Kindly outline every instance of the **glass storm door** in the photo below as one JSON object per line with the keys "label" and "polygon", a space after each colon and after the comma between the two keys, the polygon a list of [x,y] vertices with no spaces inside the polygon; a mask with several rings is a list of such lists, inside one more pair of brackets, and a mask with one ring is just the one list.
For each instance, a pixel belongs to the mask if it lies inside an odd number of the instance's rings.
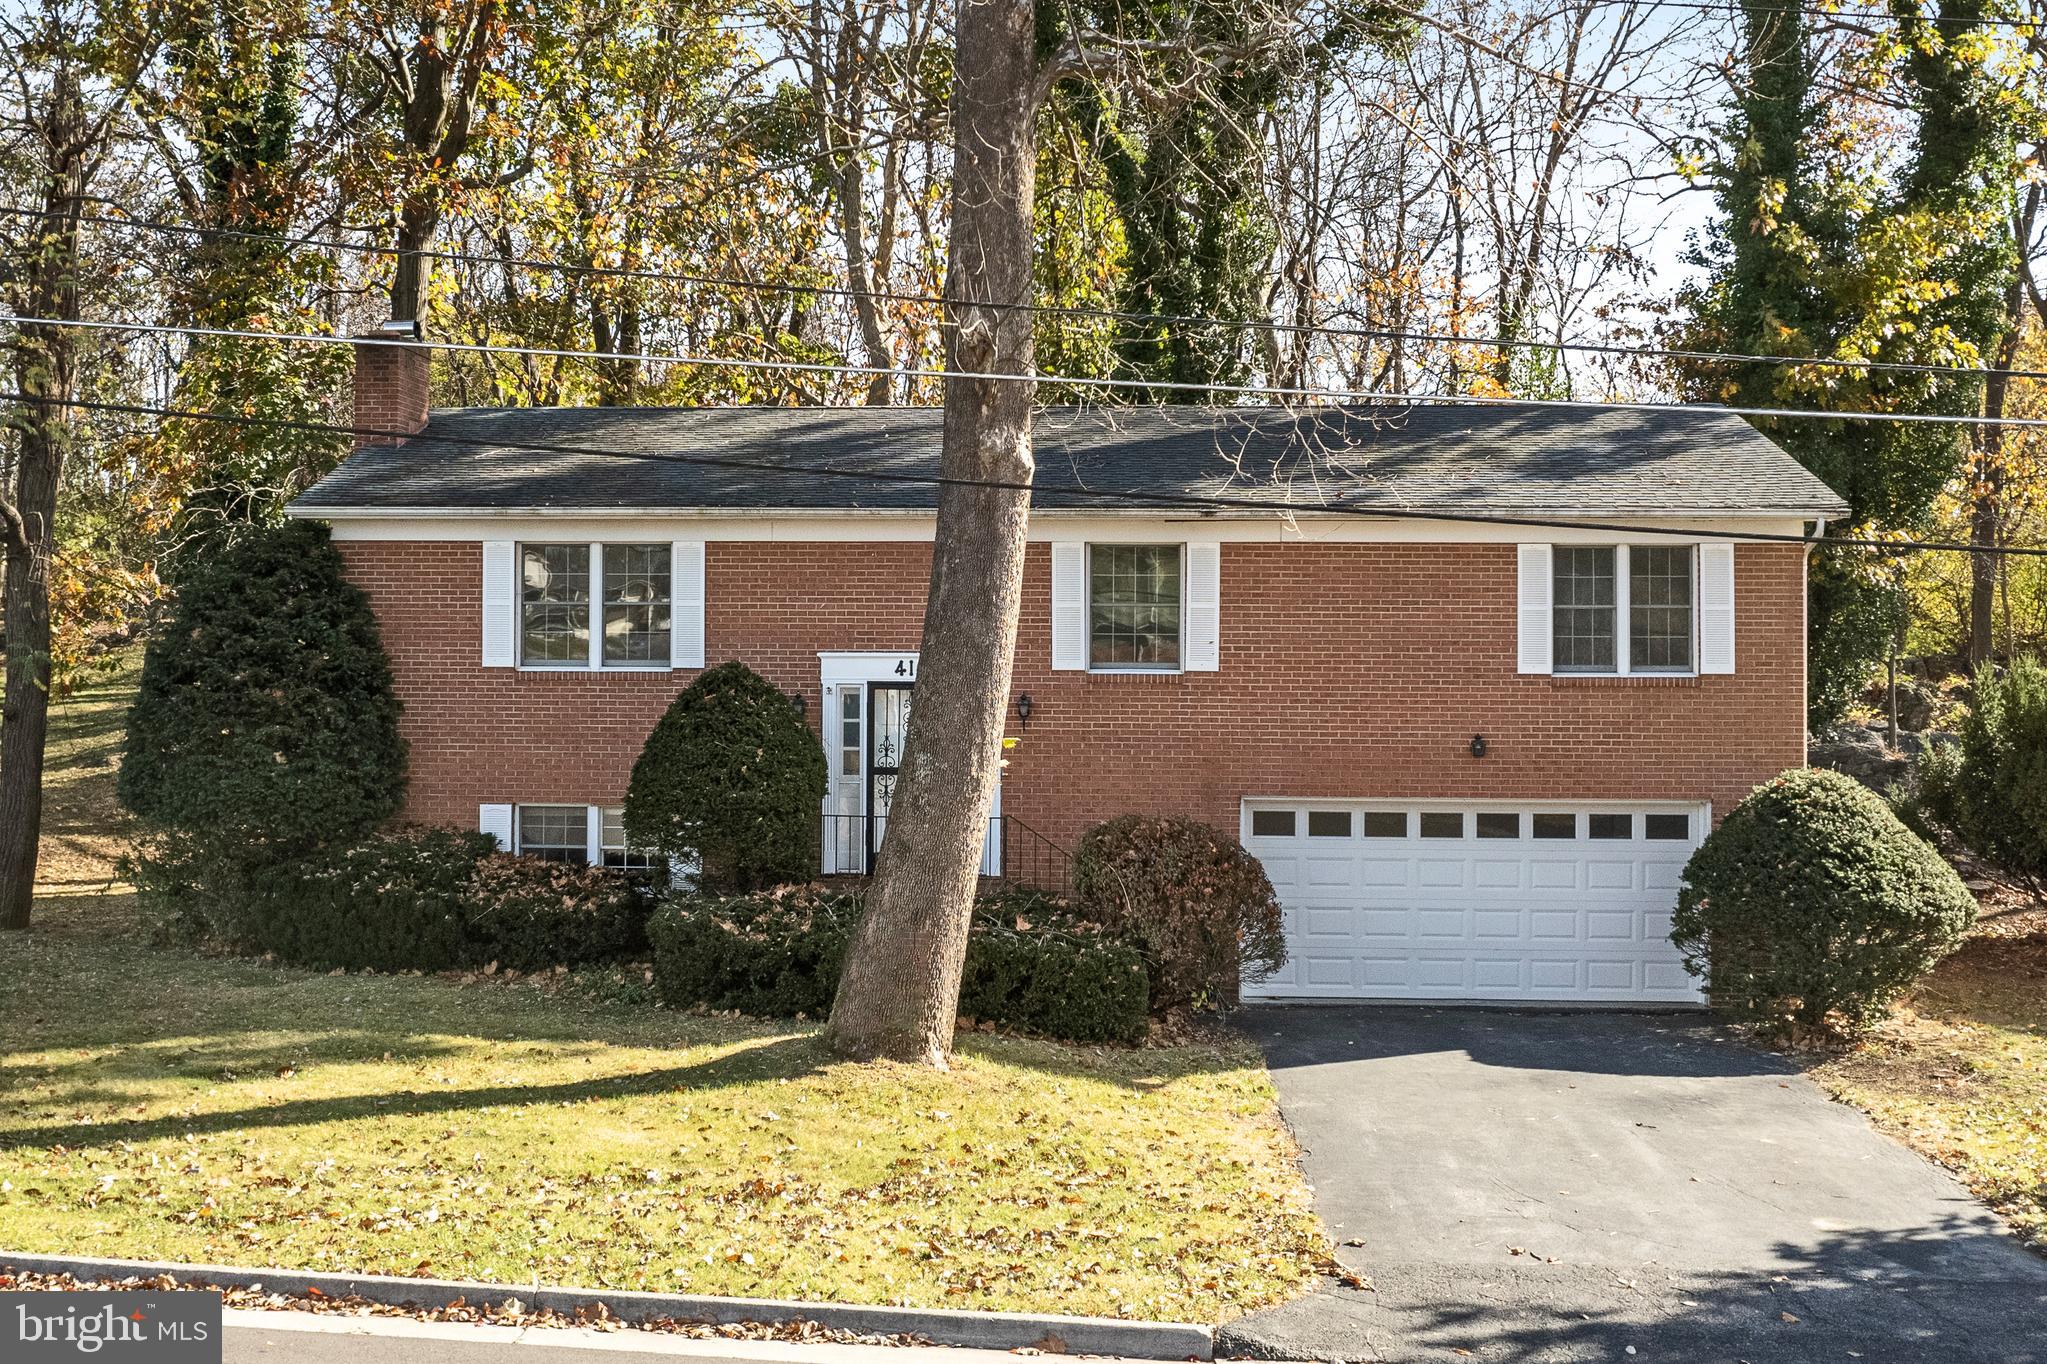
{"label": "glass storm door", "polygon": [[880,847],[902,759],[904,741],[911,710],[912,684],[870,683],[868,689],[869,716],[867,778],[868,785],[867,866],[872,867],[874,854]]}

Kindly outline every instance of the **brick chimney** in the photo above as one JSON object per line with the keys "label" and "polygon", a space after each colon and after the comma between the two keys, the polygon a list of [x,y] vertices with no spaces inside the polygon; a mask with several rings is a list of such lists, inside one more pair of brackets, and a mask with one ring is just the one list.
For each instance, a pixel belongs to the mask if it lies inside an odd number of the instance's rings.
{"label": "brick chimney", "polygon": [[[354,339],[354,427],[414,434],[426,427],[429,409],[429,373],[431,350],[422,340],[417,322],[396,320],[381,324],[376,331]],[[400,443],[396,437],[356,434],[354,448]]]}

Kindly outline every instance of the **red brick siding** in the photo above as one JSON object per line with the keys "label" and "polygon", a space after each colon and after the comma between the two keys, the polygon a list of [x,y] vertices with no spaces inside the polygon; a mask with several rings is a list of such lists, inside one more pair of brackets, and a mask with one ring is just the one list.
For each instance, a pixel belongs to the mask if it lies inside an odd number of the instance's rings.
{"label": "red brick siding", "polygon": [[[429,410],[430,350],[382,344],[358,344],[354,346],[354,427],[378,431],[420,432],[426,424]],[[397,444],[394,438],[358,435],[355,440],[356,447]]]}
{"label": "red brick siding", "polygon": [[[1696,679],[1556,679],[1516,674],[1514,545],[1224,545],[1222,563],[1222,665],[1219,673],[1113,677],[1049,670],[1049,551],[1035,544],[1028,559],[1014,689],[1033,693],[1033,720],[1009,755],[1003,809],[1049,837],[1068,841],[1087,823],[1131,809],[1192,814],[1234,830],[1244,795],[1538,800],[1709,799],[1722,814],[1756,783],[1804,759],[1803,550],[1793,545],[1737,548],[1737,673]],[[617,802],[646,732],[692,673],[538,673],[480,667],[480,547],[472,544],[343,542],[352,577],[372,595],[396,669],[413,759],[408,819],[472,826],[480,802]],[[707,549],[707,660],[741,659],[819,711],[818,650],[916,649],[930,552],[925,544],[711,543]],[[1486,757],[1468,755],[1473,734],[1487,736]]]}

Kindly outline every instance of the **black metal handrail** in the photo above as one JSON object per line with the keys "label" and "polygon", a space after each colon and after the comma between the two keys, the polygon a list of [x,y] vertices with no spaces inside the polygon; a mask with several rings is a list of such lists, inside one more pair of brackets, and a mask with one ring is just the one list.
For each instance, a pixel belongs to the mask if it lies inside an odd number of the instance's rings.
{"label": "black metal handrail", "polygon": [[[1065,894],[1073,892],[1072,853],[1022,821],[1008,814],[991,815],[981,870],[983,878]],[[873,854],[879,850],[889,815],[820,813],[821,872],[826,875],[861,876],[871,875]]]}

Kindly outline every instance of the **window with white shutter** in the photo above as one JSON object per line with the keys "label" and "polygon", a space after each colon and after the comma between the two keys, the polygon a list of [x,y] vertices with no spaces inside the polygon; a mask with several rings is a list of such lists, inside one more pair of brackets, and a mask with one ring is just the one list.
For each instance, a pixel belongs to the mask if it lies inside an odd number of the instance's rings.
{"label": "window with white shutter", "polygon": [[1520,673],[1601,676],[1714,674],[1734,672],[1733,550],[1731,544],[1665,544],[1523,544],[1518,547],[1517,602],[1517,668]]}
{"label": "window with white shutter", "polygon": [[705,664],[705,620],[706,584],[705,541],[674,541],[671,557],[673,575],[672,604],[671,666],[677,668],[702,668]]}
{"label": "window with white shutter", "polygon": [[1547,544],[1523,544],[1518,547],[1518,615],[1517,668],[1523,674],[1546,674],[1552,670],[1553,647],[1552,643],[1553,559],[1552,547]]}
{"label": "window with white shutter", "polygon": [[517,620],[519,609],[519,592],[516,573],[516,545],[510,541],[487,541],[482,544],[481,660],[484,667],[514,667],[517,660]]}
{"label": "window with white shutter", "polygon": [[509,804],[481,804],[479,808],[479,831],[494,837],[501,852],[512,852],[514,847],[513,830],[513,806]]}
{"label": "window with white shutter", "polygon": [[1727,542],[1701,544],[1699,551],[1699,672],[1707,674],[1732,674],[1735,670],[1735,621],[1734,546]]}
{"label": "window with white shutter", "polygon": [[1193,542],[1188,545],[1186,557],[1187,567],[1184,667],[1189,671],[1218,671],[1220,658],[1220,571],[1221,545],[1215,542]]}
{"label": "window with white shutter", "polygon": [[1086,571],[1086,546],[1080,542],[1056,542],[1051,545],[1051,667],[1056,670],[1085,670],[1088,662],[1088,637]]}

